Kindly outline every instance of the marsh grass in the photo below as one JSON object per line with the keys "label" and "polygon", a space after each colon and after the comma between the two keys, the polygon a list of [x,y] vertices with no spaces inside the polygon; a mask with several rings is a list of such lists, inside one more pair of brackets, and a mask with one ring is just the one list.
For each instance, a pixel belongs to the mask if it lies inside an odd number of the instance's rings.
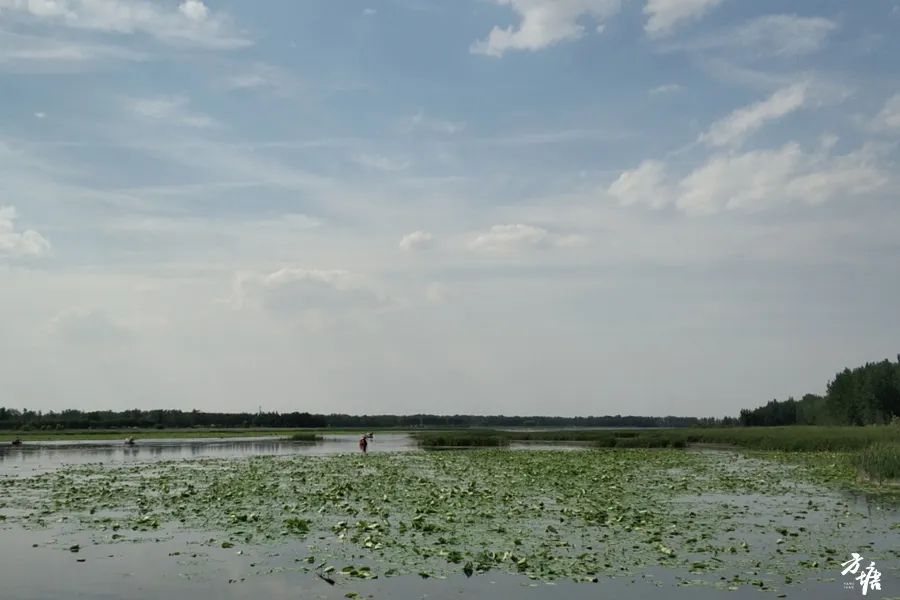
{"label": "marsh grass", "polygon": [[307,442],[315,442],[321,440],[322,436],[313,432],[297,432],[293,434],[288,438],[292,441]]}
{"label": "marsh grass", "polygon": [[900,434],[893,426],[839,427],[794,426],[790,427],[752,427],[618,430],[620,429],[577,429],[528,431],[506,430],[468,430],[420,432],[413,434],[423,447],[501,446],[516,441],[534,441],[585,442],[598,448],[684,448],[691,445],[723,445],[755,450],[794,452],[835,452],[860,451],[875,443],[900,443]]}
{"label": "marsh grass", "polygon": [[510,445],[510,437],[505,432],[486,430],[465,431],[424,432],[413,434],[419,445],[425,448],[451,448],[474,447],[498,447]]}
{"label": "marsh grass", "polygon": [[888,443],[890,442],[871,444],[857,455],[855,463],[857,467],[865,476],[878,482],[891,481],[900,481],[900,442]]}
{"label": "marsh grass", "polygon": [[646,447],[681,447],[698,444],[729,445],[750,449],[796,452],[861,450],[874,443],[900,441],[900,435],[895,427],[885,426],[857,427],[833,427],[795,426],[791,427],[751,427],[619,430],[561,430],[553,431],[503,432],[513,440],[588,441],[599,447]]}

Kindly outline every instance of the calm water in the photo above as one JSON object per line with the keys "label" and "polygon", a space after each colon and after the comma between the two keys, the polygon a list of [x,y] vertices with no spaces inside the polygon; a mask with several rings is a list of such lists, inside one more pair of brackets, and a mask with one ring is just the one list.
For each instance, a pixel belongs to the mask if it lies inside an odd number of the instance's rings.
{"label": "calm water", "polygon": [[[270,437],[213,439],[207,438],[138,440],[134,446],[125,445],[122,439],[76,442],[68,441],[34,442],[17,447],[6,444],[0,447],[0,476],[11,475],[21,476],[56,469],[66,465],[97,463],[115,464],[139,462],[209,458],[235,458],[255,456],[307,455],[316,456],[358,451],[358,435],[328,435],[320,442],[294,442]],[[369,444],[369,452],[399,452],[417,449],[414,442],[407,434],[378,434]]]}
{"label": "calm water", "polygon": [[[162,530],[149,534],[135,534],[118,541],[59,523],[42,530],[28,530],[0,520],[0,599],[94,599],[195,598],[202,600],[224,598],[294,598],[339,599],[354,591],[362,597],[440,599],[476,598],[521,599],[569,598],[574,599],[618,598],[688,600],[726,597],[737,600],[778,596],[747,585],[734,592],[714,588],[715,578],[706,581],[707,585],[680,586],[681,581],[704,578],[673,570],[652,569],[638,577],[602,578],[598,583],[582,584],[561,581],[554,584],[534,583],[526,578],[494,573],[469,578],[425,579],[403,576],[370,581],[340,579],[334,587],[315,575],[302,572],[296,561],[309,552],[303,540],[222,549],[214,532]],[[266,438],[139,440],[135,446],[125,446],[120,439],[107,442],[52,442],[0,447],[0,477],[23,477],[79,464],[96,463],[112,464],[272,455],[324,455],[357,451],[358,435],[333,435],[313,444]],[[779,590],[789,598],[824,600],[862,598],[859,587],[847,590],[838,571],[832,580],[801,583]],[[700,496],[681,499],[702,509],[708,503],[728,502],[737,507],[752,506],[763,515],[778,515],[786,502],[806,503],[808,495],[786,498]],[[369,446],[370,453],[417,451],[414,441],[406,434],[377,434]],[[882,592],[870,592],[865,598],[900,598],[900,581],[896,565],[882,565]],[[855,500],[865,504],[872,522],[886,520],[900,523],[896,510],[870,509],[864,496]],[[578,449],[567,445],[530,444],[513,449]],[[886,541],[847,538],[848,544]],[[82,549],[76,553],[67,551],[76,542]]]}
{"label": "calm water", "polygon": [[[111,440],[31,442],[16,448],[7,443],[0,444],[0,476],[22,476],[55,470],[63,466],[96,463],[112,464],[208,458],[238,458],[256,456],[283,456],[296,455],[321,456],[358,451],[359,435],[327,435],[319,442],[296,442],[272,437],[171,439],[137,440],[135,445],[127,446],[122,439]],[[408,434],[392,433],[378,433],[368,446],[368,452],[404,452],[418,450],[416,443]],[[514,450],[537,449],[574,450],[581,448],[578,444],[540,443],[516,443],[510,447]]]}

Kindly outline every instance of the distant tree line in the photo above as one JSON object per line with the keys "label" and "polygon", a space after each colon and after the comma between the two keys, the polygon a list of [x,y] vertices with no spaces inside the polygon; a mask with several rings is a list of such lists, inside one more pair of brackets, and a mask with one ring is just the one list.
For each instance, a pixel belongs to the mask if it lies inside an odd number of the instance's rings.
{"label": "distant tree line", "polygon": [[682,417],[673,416],[657,417],[621,415],[608,416],[568,417],[538,416],[519,416],[441,415],[420,414],[412,415],[361,415],[332,414],[324,417],[330,427],[346,428],[369,427],[396,427],[400,428],[425,427],[471,427],[475,428],[520,427],[687,427],[720,424],[719,420],[712,418]]}
{"label": "distant tree line", "polygon": [[261,427],[310,428],[326,427],[327,423],[322,415],[315,415],[305,412],[278,413],[274,412],[244,413],[217,413],[197,411],[163,410],[88,411],[66,410],[60,412],[21,410],[0,407],[0,429],[28,430],[33,429],[63,429],[148,428],[190,428],[194,427],[217,428]]}
{"label": "distant tree line", "polygon": [[687,427],[708,426],[737,423],[735,419],[725,419],[686,417],[605,416],[577,417],[442,415],[423,414],[409,415],[382,415],[312,414],[305,412],[216,413],[199,411],[163,410],[88,411],[66,410],[60,412],[21,410],[0,407],[0,429],[13,430],[98,429],[137,428],[333,428],[498,427]]}
{"label": "distant tree line", "polygon": [[900,418],[900,354],[896,363],[887,360],[841,371],[829,382],[825,396],[808,394],[799,400],[791,398],[784,401],[773,400],[764,406],[754,409],[745,409],[740,412],[739,423],[746,426],[805,425],[860,425],[885,424]]}

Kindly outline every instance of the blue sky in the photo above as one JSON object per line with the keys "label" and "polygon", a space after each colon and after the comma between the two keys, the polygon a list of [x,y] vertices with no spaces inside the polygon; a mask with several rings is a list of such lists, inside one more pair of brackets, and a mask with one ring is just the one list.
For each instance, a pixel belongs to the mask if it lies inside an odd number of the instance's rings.
{"label": "blue sky", "polygon": [[900,204],[897,169],[900,128],[900,2],[680,0],[494,0],[276,1],[0,0],[0,404],[44,409],[154,407],[379,412],[726,415],[773,398],[819,391],[841,367],[896,356],[900,337]]}

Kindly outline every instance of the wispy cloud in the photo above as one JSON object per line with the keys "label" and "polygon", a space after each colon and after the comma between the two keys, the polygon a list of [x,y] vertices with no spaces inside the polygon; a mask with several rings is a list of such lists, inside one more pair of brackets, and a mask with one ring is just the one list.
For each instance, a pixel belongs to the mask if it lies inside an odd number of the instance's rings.
{"label": "wispy cloud", "polygon": [[761,58],[793,57],[811,54],[821,49],[827,40],[828,36],[839,27],[835,21],[822,17],[803,17],[792,15],[767,15],[754,18],[734,27],[714,33],[704,34],[671,44],[668,48],[701,51],[727,51],[750,59]]}
{"label": "wispy cloud", "polygon": [[303,86],[299,78],[289,71],[283,68],[263,62],[257,62],[245,67],[238,67],[225,78],[225,87],[234,90],[256,90],[267,91],[286,96],[301,93]]}
{"label": "wispy cloud", "polygon": [[682,85],[675,83],[670,83],[658,86],[650,90],[649,93],[651,96],[669,94],[678,92],[684,89]]}
{"label": "wispy cloud", "polygon": [[119,61],[137,61],[146,59],[146,54],[120,46],[89,43],[0,31],[0,69],[24,72],[36,71],[41,72],[70,71],[84,68],[91,64]]}
{"label": "wispy cloud", "polygon": [[488,231],[475,235],[468,244],[470,250],[484,254],[505,255],[518,253],[529,250],[575,247],[585,244],[586,240],[582,235],[563,235],[552,233],[541,227],[525,224],[508,224],[506,225],[494,225]]}
{"label": "wispy cloud", "polygon": [[458,133],[464,129],[464,123],[447,120],[426,115],[424,111],[419,110],[416,114],[404,120],[400,129],[406,133],[419,132],[423,132],[436,133],[446,135],[453,135]]}
{"label": "wispy cloud", "polygon": [[250,40],[235,29],[227,15],[211,12],[201,0],[186,0],[173,9],[160,3],[135,0],[0,0],[0,8],[11,18],[28,18],[35,22],[120,34],[145,33],[165,43],[190,45],[216,49],[229,49],[250,45]]}
{"label": "wispy cloud", "polygon": [[484,137],[471,138],[466,141],[487,146],[534,146],[583,142],[614,141],[620,141],[632,136],[627,132],[606,128],[599,129],[580,128],[576,129],[557,129],[541,131],[501,134]]}
{"label": "wispy cloud", "polygon": [[645,29],[648,35],[658,37],[669,33],[681,24],[698,19],[713,8],[720,4],[723,0],[647,0],[644,11],[648,18]]}
{"label": "wispy cloud", "polygon": [[212,118],[206,115],[192,112],[188,110],[189,100],[181,95],[164,97],[131,99],[127,101],[127,106],[131,112],[143,118],[160,121],[170,125],[181,125],[198,128],[208,128],[218,126],[217,122]]}
{"label": "wispy cloud", "polygon": [[395,158],[380,154],[360,154],[355,157],[354,161],[366,168],[378,171],[391,172],[397,172],[405,170],[409,168],[411,164],[410,160]]}
{"label": "wispy cloud", "polygon": [[769,98],[746,107],[736,110],[726,117],[712,124],[709,130],[700,136],[699,141],[713,147],[738,144],[746,137],[760,128],[768,122],[779,119],[803,107],[807,99],[808,84],[800,83],[776,91]]}

